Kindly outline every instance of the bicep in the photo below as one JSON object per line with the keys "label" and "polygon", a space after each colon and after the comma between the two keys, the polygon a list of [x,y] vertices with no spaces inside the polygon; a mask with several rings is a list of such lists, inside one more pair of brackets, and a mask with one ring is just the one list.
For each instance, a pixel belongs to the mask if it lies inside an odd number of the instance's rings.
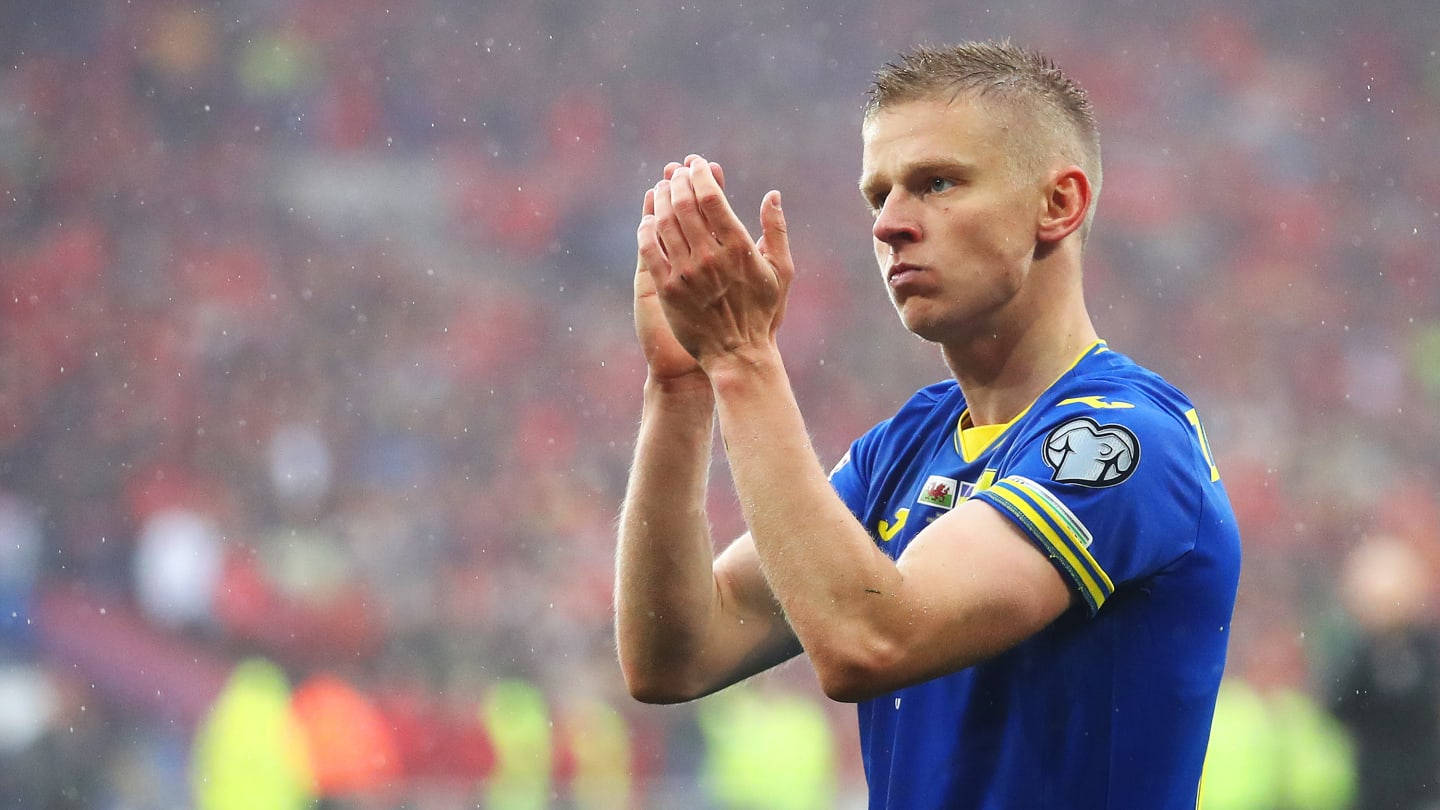
{"label": "bicep", "polygon": [[1075,593],[1052,561],[1019,527],[984,501],[972,500],[960,504],[920,532],[897,561],[909,602],[919,609],[903,646],[904,680],[913,682],[960,669],[1004,652],[1048,626],[1074,603]]}
{"label": "bicep", "polygon": [[702,658],[701,670],[711,675],[703,693],[708,694],[776,665],[798,654],[801,648],[764,576],[753,540],[748,532],[735,539],[716,559],[713,567],[717,602]]}

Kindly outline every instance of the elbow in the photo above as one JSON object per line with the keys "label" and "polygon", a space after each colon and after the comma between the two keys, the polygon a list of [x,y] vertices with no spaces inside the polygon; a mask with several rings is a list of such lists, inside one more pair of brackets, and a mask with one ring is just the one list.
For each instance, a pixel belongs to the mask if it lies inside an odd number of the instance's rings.
{"label": "elbow", "polygon": [[635,676],[626,671],[624,678],[629,695],[638,702],[654,705],[665,705],[681,703],[696,699],[700,695],[694,691],[682,687],[683,685],[664,678]]}
{"label": "elbow", "polygon": [[883,693],[869,686],[869,682],[863,678],[851,676],[847,677],[826,677],[822,676],[820,680],[823,692],[831,700],[844,703],[859,703]]}
{"label": "elbow", "polygon": [[817,667],[817,672],[823,692],[831,700],[844,703],[860,703],[891,691],[894,688],[885,685],[884,673],[861,668],[829,669],[822,674]]}
{"label": "elbow", "polygon": [[902,650],[894,641],[880,637],[857,634],[846,639],[841,639],[821,650],[810,650],[810,656],[822,689],[826,696],[838,702],[856,703],[876,697],[903,685],[896,677],[902,666]]}
{"label": "elbow", "polygon": [[646,686],[628,686],[631,697],[638,702],[650,705],[669,705],[683,703],[694,699],[686,694],[661,687]]}
{"label": "elbow", "polygon": [[620,661],[621,672],[628,694],[636,701],[647,704],[662,705],[688,702],[701,696],[706,692],[688,679],[682,667],[671,664],[630,660],[622,655]]}
{"label": "elbow", "polygon": [[617,625],[616,648],[618,663],[627,692],[634,700],[648,704],[672,704],[691,701],[706,693],[699,683],[692,656],[682,651],[692,648],[686,640],[674,637],[654,639],[635,633],[627,633],[625,624],[621,623]]}

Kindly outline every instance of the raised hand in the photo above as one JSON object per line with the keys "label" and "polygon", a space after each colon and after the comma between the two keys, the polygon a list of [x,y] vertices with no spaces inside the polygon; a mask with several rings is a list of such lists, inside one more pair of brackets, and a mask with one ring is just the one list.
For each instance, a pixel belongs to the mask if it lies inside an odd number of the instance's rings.
{"label": "raised hand", "polygon": [[[698,361],[678,342],[665,318],[656,290],[655,274],[646,259],[643,247],[648,240],[654,240],[655,220],[655,189],[645,192],[641,223],[636,236],[642,247],[637,258],[637,266],[634,279],[634,312],[636,332],[652,379],[663,384],[692,379],[708,385]],[[719,164],[711,163],[710,171],[716,181],[723,189],[724,175]],[[672,162],[665,167],[664,176],[668,181],[683,164]],[[686,162],[694,162],[699,156],[690,155]]]}
{"label": "raised hand", "polygon": [[647,210],[638,233],[640,263],[646,267],[673,337],[701,366],[743,357],[749,352],[773,348],[775,332],[783,316],[786,297],[794,272],[778,190],[766,193],[761,206],[762,238],[755,243],[731,208],[717,175],[705,159],[693,156],[686,165],[673,169],[647,196]]}

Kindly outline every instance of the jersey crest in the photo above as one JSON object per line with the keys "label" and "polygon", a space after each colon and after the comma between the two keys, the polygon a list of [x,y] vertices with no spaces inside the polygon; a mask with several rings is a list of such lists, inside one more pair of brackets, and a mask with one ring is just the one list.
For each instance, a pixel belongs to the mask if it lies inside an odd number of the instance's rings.
{"label": "jersey crest", "polygon": [[1046,438],[1043,451],[1046,464],[1054,471],[1052,477],[1057,482],[1078,484],[1090,487],[1106,487],[1116,485],[1129,478],[1138,464],[1140,453],[1140,445],[1134,433],[1124,426],[1116,424],[1101,425],[1089,417],[1081,416],[1067,421],[1054,429]]}

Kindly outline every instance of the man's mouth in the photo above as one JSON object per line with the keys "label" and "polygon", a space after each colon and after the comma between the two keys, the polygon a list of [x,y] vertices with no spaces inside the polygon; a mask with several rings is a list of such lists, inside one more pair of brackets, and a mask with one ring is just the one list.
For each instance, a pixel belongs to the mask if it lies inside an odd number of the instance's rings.
{"label": "man's mouth", "polygon": [[924,270],[922,266],[901,262],[891,264],[886,273],[887,282],[892,286],[897,286],[918,277]]}

